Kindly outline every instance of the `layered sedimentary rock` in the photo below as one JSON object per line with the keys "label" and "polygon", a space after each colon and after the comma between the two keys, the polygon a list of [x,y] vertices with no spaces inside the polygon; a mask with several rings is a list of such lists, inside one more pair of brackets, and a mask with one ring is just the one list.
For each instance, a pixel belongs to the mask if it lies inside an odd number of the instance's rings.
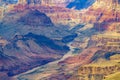
{"label": "layered sedimentary rock", "polygon": [[[65,25],[68,24],[76,24],[74,25],[81,23],[91,23],[95,24],[95,27],[102,27],[100,28],[104,30],[106,29],[110,30],[114,30],[114,29],[117,23],[118,26],[119,24],[119,18],[120,16],[118,14],[120,13],[119,10],[119,1],[112,1],[112,0],[108,2],[107,0],[100,0],[100,1],[98,0],[94,2],[93,2],[92,6],[88,5],[90,6],[86,5],[89,7],[87,11],[76,11],[67,9],[64,7],[61,8],[61,6],[56,6],[61,3],[66,3],[66,4],[70,2],[74,2],[72,1],[68,1],[64,0],[66,1],[43,1],[40,2],[41,6],[39,5],[37,6],[40,6],[35,8],[39,8],[39,10],[44,12],[49,15],[52,20],[54,23],[65,24]],[[16,8],[18,8],[18,10],[26,8],[25,7],[25,5],[21,4],[17,5],[16,4]],[[42,3],[43,2],[43,4],[49,4],[47,5],[42,6]],[[20,3],[24,3],[24,1],[20,1]],[[85,1],[89,3],[92,1]],[[29,3],[31,3],[36,1],[32,1]],[[36,6],[34,5],[30,7]],[[85,8],[84,5],[83,8]],[[50,5],[55,5],[53,6]],[[104,8],[105,7],[107,8]]]}
{"label": "layered sedimentary rock", "polygon": [[[83,66],[81,66],[78,70],[78,75],[79,79],[88,80],[88,79],[97,80],[95,79],[99,80],[103,80],[109,78],[107,76],[111,77],[108,75],[113,75],[119,72],[120,70],[120,68],[119,59],[116,57],[120,55],[118,54],[115,55],[111,56],[109,61],[104,60],[100,59],[96,62]],[[117,77],[116,78],[117,80]]]}
{"label": "layered sedimentary rock", "polygon": [[[60,59],[63,55],[69,51],[69,47],[64,43],[61,40],[63,36],[65,37],[65,36],[69,34],[70,33],[65,32],[61,29],[57,29],[57,27],[55,27],[49,17],[48,18],[45,14],[35,10],[34,9],[31,13],[31,10],[28,10],[23,12],[17,13],[13,13],[15,14],[10,13],[3,18],[3,22],[1,20],[0,25],[0,35],[2,36],[0,39],[0,70],[1,72],[6,74],[6,76],[12,76],[18,74],[19,74],[35,67],[46,64],[52,61]],[[57,30],[60,30],[64,32],[61,34],[66,34],[60,36],[61,33],[57,33],[54,35],[51,34]],[[28,20],[34,18],[33,22],[32,22]],[[61,37],[61,39],[57,40],[57,37]],[[37,23],[41,22],[40,23],[39,25],[36,25],[36,21]],[[39,17],[38,19],[36,16],[36,15]],[[46,24],[46,20],[47,22],[49,24]],[[0,80],[4,80],[4,77],[3,79]],[[6,23],[3,23],[4,21]],[[28,18],[29,15],[29,19]],[[50,31],[54,31],[52,32]],[[58,36],[56,37],[54,36]]]}
{"label": "layered sedimentary rock", "polygon": [[86,49],[81,53],[78,55],[71,57],[68,58],[63,61],[59,62],[60,65],[65,65],[63,64],[68,65],[72,65],[67,67],[71,68],[74,68],[76,66],[90,63],[91,61],[91,59],[98,49],[99,51],[99,48],[89,48],[87,49]]}
{"label": "layered sedimentary rock", "polygon": [[[80,49],[84,49],[76,55],[59,62],[60,63],[56,65],[62,66],[57,70],[59,71],[63,71],[63,73],[55,73],[51,76],[48,76],[47,80],[56,79],[60,80],[65,79],[63,80],[71,79],[70,74],[68,76],[67,71],[68,71],[77,67],[81,67],[79,69],[79,74],[81,75],[75,74],[82,79],[86,78],[85,80],[89,78],[87,77],[93,78],[98,80],[98,78],[100,79],[104,78],[104,72],[112,73],[115,71],[119,71],[119,66],[114,65],[101,67],[98,67],[91,66],[87,67],[83,65],[86,64],[99,60],[101,58],[107,60],[109,60],[111,55],[112,56],[116,54],[117,53],[108,53],[103,51],[112,51],[119,52],[119,30],[117,31],[116,30],[116,26],[119,26],[120,21],[119,18],[119,2],[113,2],[114,0],[109,1],[107,0],[98,0],[91,6],[87,9],[82,11],[78,11],[65,8],[57,7],[50,1],[49,0],[45,2],[45,6],[41,5],[40,6],[32,5],[25,5],[19,4],[14,6],[13,10],[4,17],[3,20],[0,25],[1,26],[0,33],[3,36],[8,38],[8,34],[9,35],[9,39],[15,35],[15,37],[9,42],[6,41],[8,40],[1,39],[0,42],[1,46],[0,51],[1,49],[0,55],[2,60],[1,65],[5,65],[6,66],[1,66],[1,71],[6,71],[9,76],[15,75],[37,66],[40,65],[44,64],[43,61],[46,63],[59,59],[70,49],[65,45],[73,40],[74,42],[72,42],[73,47]],[[63,26],[55,27],[55,25],[53,25],[52,21],[55,23],[66,25],[71,24],[88,23],[92,24],[92,28],[87,27],[81,28],[83,29],[77,28],[74,32],[74,29],[68,30],[69,27]],[[103,30],[110,31],[115,31],[117,32],[117,36],[116,35],[111,38],[111,35],[102,34],[102,37],[98,35],[91,37],[94,33],[105,31]],[[87,39],[83,39],[83,41],[79,41],[80,39],[85,37]],[[14,34],[18,32],[21,35],[16,35]],[[117,45],[117,49],[115,46],[110,46],[114,44]],[[15,65],[13,64],[17,62],[21,62]],[[73,76],[72,80],[76,80],[76,76],[75,79]],[[77,36],[78,40],[74,41]],[[49,17],[47,17],[44,13],[46,13]],[[97,71],[101,71],[100,75]],[[4,64],[3,62],[4,61],[8,64]],[[56,5],[59,2],[55,2]],[[79,33],[79,35],[76,35],[76,33]],[[115,41],[117,43],[111,43]],[[9,54],[10,51],[13,54]],[[68,69],[65,72],[64,69]],[[22,62],[21,59],[24,61],[26,62]],[[24,57],[22,53],[26,54],[24,55]],[[86,76],[81,76],[83,74]],[[13,55],[17,55],[17,57],[15,56]],[[2,33],[5,32],[7,33]],[[28,33],[31,32],[33,33]],[[109,33],[112,34],[114,33]],[[91,72],[92,74],[89,73]]]}
{"label": "layered sedimentary rock", "polygon": [[44,36],[36,35],[31,33],[23,36],[19,35],[18,36],[16,35],[14,39],[10,42],[6,43],[6,41],[4,40],[0,40],[1,44],[0,55],[1,60],[0,67],[0,71],[2,72],[6,72],[8,76],[12,76],[18,74],[27,70],[35,67],[36,66],[42,65],[55,60],[61,58],[64,53],[65,50],[65,54],[69,49],[68,47],[63,45],[59,46],[58,44],[54,43],[54,41]]}
{"label": "layered sedimentary rock", "polygon": [[[119,52],[120,50],[119,46],[120,48],[120,42],[119,44],[120,40],[120,35],[119,37],[120,34],[116,32],[108,32],[101,34],[92,36],[91,43],[92,41],[93,45],[97,47],[102,48],[102,50],[106,51],[110,51],[110,52],[114,51]],[[95,43],[93,43],[93,42],[94,42]]]}

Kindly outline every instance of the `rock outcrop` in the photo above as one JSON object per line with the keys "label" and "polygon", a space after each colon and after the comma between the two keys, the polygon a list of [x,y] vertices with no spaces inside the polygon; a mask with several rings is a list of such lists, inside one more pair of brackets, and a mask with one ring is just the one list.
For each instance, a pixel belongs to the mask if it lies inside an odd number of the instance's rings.
{"label": "rock outcrop", "polygon": [[28,10],[27,14],[26,14],[19,19],[18,22],[20,22],[25,25],[32,26],[53,26],[53,24],[50,18],[45,15],[45,14],[40,12],[37,10],[35,10],[31,11],[33,10],[29,11]]}
{"label": "rock outcrop", "polygon": [[78,75],[79,79],[88,80],[88,79],[97,80],[95,79],[99,80],[103,80],[109,78],[107,76],[116,74],[117,73],[120,71],[120,67],[119,64],[120,66],[119,62],[120,60],[116,57],[120,55],[119,54],[113,54],[115,55],[110,55],[110,57],[109,61],[108,61],[101,59],[99,58],[101,57],[97,58],[98,60],[90,64],[82,66],[78,69]]}
{"label": "rock outcrop", "polygon": [[8,76],[12,76],[18,74],[19,74],[35,67],[46,64],[46,63],[59,59],[68,51],[69,51],[69,47],[68,47],[65,45],[60,45],[53,40],[41,35],[38,35],[30,33],[26,35],[21,36],[23,35],[16,35],[13,40],[8,43],[4,46],[2,47],[1,45],[0,54],[0,71],[4,73],[5,72]]}

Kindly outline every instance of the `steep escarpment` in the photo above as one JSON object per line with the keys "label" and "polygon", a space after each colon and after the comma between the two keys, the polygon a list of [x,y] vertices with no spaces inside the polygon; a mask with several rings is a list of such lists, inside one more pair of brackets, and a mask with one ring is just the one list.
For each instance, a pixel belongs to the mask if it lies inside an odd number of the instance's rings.
{"label": "steep escarpment", "polygon": [[[0,36],[1,34],[0,41],[0,71],[6,75],[8,77],[16,75],[31,69],[36,67],[39,66],[44,65],[48,63],[62,58],[64,54],[65,54],[69,51],[69,47],[63,42],[65,37],[74,33],[75,35],[75,32],[70,32],[67,27],[58,27],[54,26],[52,22],[49,17],[48,17],[43,13],[42,13],[37,10],[33,10],[31,13],[29,9],[18,13],[8,13],[8,15],[6,15],[0,23]],[[31,23],[32,19],[34,19],[33,22],[32,21]],[[26,18],[30,17],[29,18],[29,19]],[[31,21],[28,20],[30,19]],[[54,36],[53,34],[54,31]],[[74,40],[73,38],[72,40]],[[2,79],[4,80],[4,78]],[[46,24],[47,23],[49,24]],[[38,25],[35,25],[36,24]]]}
{"label": "steep escarpment", "polygon": [[51,19],[44,13],[39,11],[40,10],[35,9],[31,10],[33,9],[26,9],[24,10],[19,12],[19,13],[15,10],[14,12],[10,12],[6,15],[5,16],[0,23],[0,33],[3,37],[10,38],[14,36],[16,35],[14,34],[19,34],[24,35],[30,33],[30,32],[41,35],[44,35],[48,37],[56,39],[58,38],[58,40],[59,40],[66,36],[74,34],[74,32],[69,31],[68,26],[65,26],[61,25],[55,26]]}
{"label": "steep escarpment", "polygon": [[[15,8],[4,16],[2,21],[0,24],[0,35],[5,38],[0,40],[1,47],[0,48],[1,67],[1,71],[9,76],[12,76],[26,71],[35,67],[40,66],[41,68],[32,72],[32,74],[29,73],[19,77],[19,79],[35,79],[37,73],[37,78],[45,80],[45,79],[50,80],[56,79],[59,80],[77,80],[77,78],[85,80],[89,78],[90,79],[102,80],[104,78],[109,75],[115,74],[115,72],[119,72],[119,54],[120,50],[119,41],[120,41],[119,37],[119,26],[120,22],[119,9],[120,6],[119,3],[113,2],[114,0],[109,1],[107,0],[98,0],[94,2],[90,0],[82,1],[84,0],[78,0],[77,4],[75,0],[69,7],[73,10],[62,7],[45,5],[35,6],[37,5],[22,5],[20,4],[15,6]],[[63,56],[63,59],[54,63],[45,66],[41,66],[50,62],[61,59]],[[68,27],[68,25],[71,26],[71,24],[81,24],[86,23],[83,25],[78,25],[74,27]],[[74,9],[82,9],[87,8],[86,10],[79,11]],[[71,50],[69,53],[69,47],[66,45],[69,44]],[[57,21],[60,24],[54,25]],[[69,54],[63,55],[68,52]],[[67,23],[67,26],[63,25]],[[114,31],[109,33],[108,31]]]}
{"label": "steep escarpment", "polygon": [[116,29],[116,25],[117,27],[120,23],[120,18],[119,20],[120,16],[118,14],[120,13],[119,10],[120,5],[119,2],[115,1],[99,0],[100,1],[96,1],[88,10],[89,11],[86,11],[84,19],[85,21],[93,23],[96,29],[100,31],[106,30],[111,31],[115,30]]}
{"label": "steep escarpment", "polygon": [[[82,66],[79,68],[78,73],[80,79],[87,80],[88,78],[91,79],[95,80],[98,79],[96,80],[113,79],[111,78],[113,74],[115,76],[116,74],[116,79],[118,79],[117,74],[120,70],[120,66],[118,56],[119,58],[120,54],[113,54],[115,55],[111,55],[109,61],[107,60],[102,59],[98,58],[99,60],[96,61],[90,64]],[[110,78],[108,78],[109,75]],[[84,74],[84,78],[83,76]]]}

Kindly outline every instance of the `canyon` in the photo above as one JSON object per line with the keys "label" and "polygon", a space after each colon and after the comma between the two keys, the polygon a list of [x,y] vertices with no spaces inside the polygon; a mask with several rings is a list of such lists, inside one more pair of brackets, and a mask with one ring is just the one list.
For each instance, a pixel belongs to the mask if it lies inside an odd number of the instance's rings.
{"label": "canyon", "polygon": [[[5,6],[1,6],[0,9],[1,16],[0,25],[0,76],[2,80],[6,79],[25,80],[109,80],[119,74],[120,68],[119,64],[120,48],[119,42],[120,40],[120,15],[119,17],[120,11],[120,0],[109,0],[111,1],[105,0],[80,0],[76,1],[70,0],[56,0],[58,1],[52,0],[53,1],[47,0],[40,1],[32,0],[29,1],[21,0],[16,3],[10,3],[7,5],[7,9],[5,9]],[[4,75],[5,77],[1,77]]]}

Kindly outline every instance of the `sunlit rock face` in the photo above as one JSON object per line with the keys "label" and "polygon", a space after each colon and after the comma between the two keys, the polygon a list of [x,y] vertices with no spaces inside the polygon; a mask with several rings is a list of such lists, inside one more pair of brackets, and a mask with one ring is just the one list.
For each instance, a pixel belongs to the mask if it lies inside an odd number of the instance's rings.
{"label": "sunlit rock face", "polygon": [[69,3],[73,1],[74,0],[42,0],[42,4],[45,5],[57,6],[62,7],[66,7]]}

